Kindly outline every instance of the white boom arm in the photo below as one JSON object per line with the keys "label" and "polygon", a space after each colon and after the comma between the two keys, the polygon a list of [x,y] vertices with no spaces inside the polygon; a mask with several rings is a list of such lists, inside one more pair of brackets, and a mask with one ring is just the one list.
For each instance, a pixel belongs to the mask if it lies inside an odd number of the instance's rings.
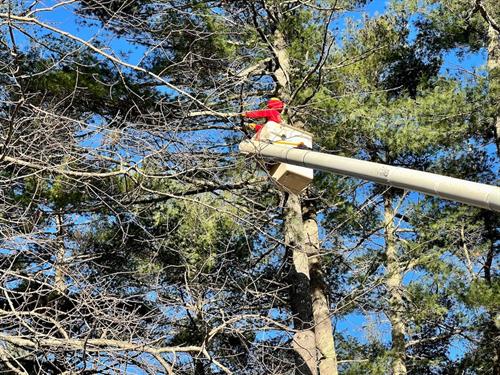
{"label": "white boom arm", "polygon": [[256,154],[269,159],[295,165],[363,179],[386,185],[414,191],[495,211],[500,212],[500,187],[472,182],[455,178],[405,168],[397,167],[339,156],[262,142],[252,141],[245,141],[240,144],[241,153]]}

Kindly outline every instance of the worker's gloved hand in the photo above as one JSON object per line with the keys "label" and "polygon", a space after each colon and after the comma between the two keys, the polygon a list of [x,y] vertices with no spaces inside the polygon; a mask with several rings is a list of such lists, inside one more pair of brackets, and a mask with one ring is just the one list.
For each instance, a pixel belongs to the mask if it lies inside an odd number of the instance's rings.
{"label": "worker's gloved hand", "polygon": [[247,123],[249,124],[245,124],[245,125],[248,129],[255,130],[255,129],[257,126],[257,124],[253,123]]}
{"label": "worker's gloved hand", "polygon": [[304,144],[304,142],[301,142],[296,145],[298,146],[295,146],[296,148],[301,149],[312,150],[312,148]]}

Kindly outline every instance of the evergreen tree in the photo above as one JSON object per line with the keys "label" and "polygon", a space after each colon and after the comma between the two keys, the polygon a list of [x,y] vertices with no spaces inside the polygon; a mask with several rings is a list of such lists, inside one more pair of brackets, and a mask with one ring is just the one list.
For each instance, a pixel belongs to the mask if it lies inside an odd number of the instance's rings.
{"label": "evergreen tree", "polygon": [[[45,3],[8,2],[0,6],[0,142],[1,323],[0,366],[7,373],[180,373],[315,374],[494,373],[499,361],[488,354],[488,344],[499,338],[495,322],[498,284],[494,270],[498,242],[497,221],[490,213],[350,179],[318,173],[312,186],[300,195],[283,192],[268,176],[262,159],[238,156],[236,146],[249,135],[239,114],[277,95],[286,102],[285,122],[315,133],[315,149],[383,163],[493,183],[495,178],[494,156],[489,150],[498,116],[495,100],[496,9],[487,1],[395,2],[382,14],[353,21],[351,12],[366,6],[366,1],[128,0],[83,1]],[[444,52],[456,47],[489,48],[489,75],[471,79],[442,75]],[[390,348],[384,333],[374,333],[366,343],[336,331],[336,321],[353,313],[385,314],[391,325]],[[458,339],[474,343],[457,361],[448,352]],[[463,26],[456,16],[471,11]]]}
{"label": "evergreen tree", "polygon": [[[392,11],[370,21],[363,20],[363,26],[353,25],[352,38],[346,39],[342,53],[333,64],[340,65],[337,61],[348,60],[350,56],[368,56],[363,60],[331,73],[329,90],[317,96],[317,101],[331,101],[330,131],[326,131],[321,123],[317,125],[325,136],[323,145],[328,149],[341,149],[344,153],[373,161],[417,169],[439,169],[439,173],[464,177],[469,170],[467,178],[480,179],[470,168],[478,165],[480,170],[488,169],[487,159],[472,146],[485,125],[484,121],[491,108],[481,80],[468,85],[456,79],[439,75],[443,50],[426,43],[424,29],[414,40],[410,39],[411,11],[396,3]],[[458,312],[448,310],[449,302],[457,299],[444,280],[439,279],[436,273],[443,273],[443,269],[430,267],[429,264],[442,263],[440,259],[449,249],[444,246],[433,248],[420,241],[419,234],[424,228],[413,229],[412,222],[428,223],[426,216],[413,217],[421,211],[415,211],[416,194],[408,195],[402,191],[374,186],[370,191],[359,191],[367,200],[380,205],[380,216],[376,222],[370,222],[371,208],[366,219],[351,218],[362,223],[363,232],[360,241],[352,241],[347,232],[347,240],[354,243],[353,249],[358,253],[358,262],[365,265],[366,272],[355,278],[357,287],[383,283],[384,289],[377,293],[371,293],[359,304],[372,306],[377,297],[386,296],[372,308],[384,311],[391,324],[391,371],[375,359],[371,364],[358,365],[359,373],[383,371],[398,374],[413,372],[434,371],[430,359],[438,362],[440,355],[446,366],[449,361],[442,351],[427,359],[416,355],[424,343],[446,346],[457,331],[465,328],[459,324]],[[413,281],[406,288],[405,276],[413,279],[416,272],[428,272],[437,279],[430,286]],[[422,291],[429,288],[429,296],[436,294],[431,290],[446,287],[442,298],[425,298],[426,304],[421,303],[422,293],[413,295],[413,287]],[[423,325],[417,311],[434,311]],[[331,218],[339,218],[338,208],[331,211]],[[328,98],[332,92],[338,97],[333,101]],[[427,330],[424,339],[420,339],[423,330]],[[379,356],[383,361],[386,355],[382,352]],[[441,324],[447,321],[446,330]],[[433,331],[432,326],[441,328]]]}

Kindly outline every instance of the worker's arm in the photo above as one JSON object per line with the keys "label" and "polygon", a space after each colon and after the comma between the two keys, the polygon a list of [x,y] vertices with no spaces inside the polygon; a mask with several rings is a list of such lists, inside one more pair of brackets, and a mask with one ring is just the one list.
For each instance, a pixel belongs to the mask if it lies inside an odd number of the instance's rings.
{"label": "worker's arm", "polygon": [[272,116],[276,111],[271,109],[264,109],[262,110],[258,110],[246,112],[242,115],[245,117],[250,118],[266,118],[266,119]]}

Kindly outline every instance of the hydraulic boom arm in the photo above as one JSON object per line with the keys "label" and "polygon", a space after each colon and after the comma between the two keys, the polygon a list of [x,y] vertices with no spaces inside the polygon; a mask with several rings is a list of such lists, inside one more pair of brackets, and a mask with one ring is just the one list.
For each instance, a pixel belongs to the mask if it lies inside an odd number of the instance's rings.
{"label": "hydraulic boom arm", "polygon": [[291,148],[283,145],[252,141],[245,141],[240,144],[241,153],[256,154],[272,160],[305,167],[363,179],[386,185],[414,191],[495,211],[500,212],[500,187],[488,185],[405,168],[397,167],[366,161],[295,148]]}

